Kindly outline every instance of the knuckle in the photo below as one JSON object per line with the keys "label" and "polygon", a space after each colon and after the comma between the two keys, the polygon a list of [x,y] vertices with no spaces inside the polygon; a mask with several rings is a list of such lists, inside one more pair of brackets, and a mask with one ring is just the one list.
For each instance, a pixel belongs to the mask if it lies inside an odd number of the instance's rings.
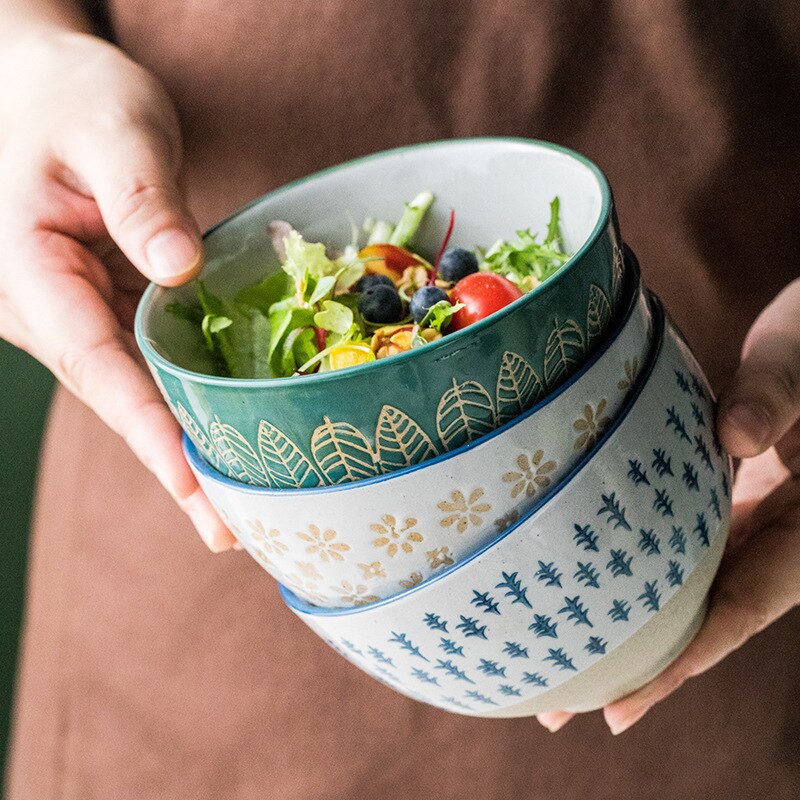
{"label": "knuckle", "polygon": [[724,622],[731,649],[735,649],[769,625],[774,615],[770,611],[768,604],[763,603],[753,596],[744,596],[738,591],[732,591],[720,586],[714,596],[714,602],[715,612]]}
{"label": "knuckle", "polygon": [[116,349],[117,345],[113,340],[102,340],[85,347],[67,349],[61,352],[57,358],[56,369],[59,377],[68,388],[80,397],[85,396],[90,374],[104,358],[106,354]]}
{"label": "knuckle", "polygon": [[800,372],[798,366],[800,358],[797,363],[773,362],[765,365],[764,372],[765,384],[769,387],[769,391],[774,394],[774,399],[782,406],[793,406],[800,401]]}
{"label": "knuckle", "polygon": [[135,123],[135,118],[130,108],[124,102],[123,103],[109,104],[93,110],[89,119],[89,128],[101,142],[110,144],[118,141],[122,138],[128,136]]}
{"label": "knuckle", "polygon": [[154,179],[138,176],[134,176],[127,179],[117,190],[110,201],[108,213],[118,226],[122,228],[136,224],[157,213],[169,195],[169,191],[166,185]]}
{"label": "knuckle", "polygon": [[56,371],[61,382],[71,391],[80,397],[82,394],[82,388],[85,383],[85,366],[88,356],[86,351],[81,351],[65,350],[57,357],[56,366]]}

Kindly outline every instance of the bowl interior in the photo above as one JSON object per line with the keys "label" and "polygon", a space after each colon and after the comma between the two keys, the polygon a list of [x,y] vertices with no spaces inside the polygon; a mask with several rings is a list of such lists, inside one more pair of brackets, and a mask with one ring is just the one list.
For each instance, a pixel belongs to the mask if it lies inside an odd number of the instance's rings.
{"label": "bowl interior", "polygon": [[[516,229],[527,228],[544,232],[552,198],[559,195],[565,246],[576,254],[602,222],[610,194],[604,177],[592,163],[567,149],[533,141],[506,139],[476,139],[418,145],[386,152],[335,167],[283,187],[254,202],[208,232],[205,239],[207,263],[202,277],[212,291],[226,298],[280,268],[265,229],[269,221],[283,218],[309,239],[340,247],[350,242],[353,222],[358,225],[367,217],[398,220],[404,203],[423,190],[433,191],[437,200],[413,244],[422,255],[433,259],[443,236],[451,207],[457,213],[451,245],[489,247],[499,238],[512,238]],[[140,333],[165,360],[192,372],[213,374],[213,364],[189,324],[164,311],[169,302],[194,302],[193,286],[170,289],[152,287],[145,295],[139,317]]]}

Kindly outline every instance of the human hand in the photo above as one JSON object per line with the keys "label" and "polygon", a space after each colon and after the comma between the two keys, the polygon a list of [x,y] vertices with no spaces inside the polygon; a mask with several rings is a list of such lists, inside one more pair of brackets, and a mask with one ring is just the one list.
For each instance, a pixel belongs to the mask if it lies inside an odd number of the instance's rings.
{"label": "human hand", "polygon": [[[687,680],[706,671],[800,602],[800,279],[789,285],[759,316],[745,340],[740,368],[719,402],[717,424],[720,440],[731,455],[743,459],[733,490],[733,521],[728,545],[712,588],[708,616],[694,640],[670,666],[646,686],[604,708],[604,716],[613,734],[621,733],[640,719],[651,707],[679,688]],[[539,715],[540,722],[552,731],[557,730],[574,716],[567,712],[557,711]]]}
{"label": "human hand", "polygon": [[181,146],[177,117],[167,95],[154,77],[110,44],[84,34],[48,30],[38,32],[0,53],[0,68],[17,77],[12,86],[0,88],[0,335],[37,358],[121,436],[188,514],[210,550],[226,550],[236,542],[202,492],[182,454],[179,428],[139,358],[131,331],[136,302],[148,278],[169,287],[194,278],[203,265],[200,236],[178,188]]}

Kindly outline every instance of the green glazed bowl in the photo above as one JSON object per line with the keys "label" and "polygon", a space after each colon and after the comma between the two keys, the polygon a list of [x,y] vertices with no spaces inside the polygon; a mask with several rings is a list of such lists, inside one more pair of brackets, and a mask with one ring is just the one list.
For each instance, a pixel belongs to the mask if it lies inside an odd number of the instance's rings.
{"label": "green glazed bowl", "polygon": [[137,341],[171,409],[208,463],[236,481],[276,488],[300,488],[356,481],[416,464],[480,438],[532,406],[573,374],[600,344],[615,315],[622,291],[624,264],[610,189],[601,171],[583,156],[558,146],[530,140],[485,138],[428,143],[381,153],[320,172],[279,189],[250,204],[205,234],[206,264],[203,277],[212,291],[227,298],[280,267],[267,234],[268,221],[286,219],[308,239],[342,247],[351,240],[351,220],[398,217],[406,200],[426,189],[436,194],[436,202],[412,244],[416,251],[431,258],[439,248],[451,207],[457,212],[452,246],[488,246],[522,228],[544,229],[552,197],[560,196],[563,238],[573,257],[552,279],[488,318],[419,349],[344,370],[291,378],[245,380],[217,377],[193,326],[164,311],[169,303],[194,301],[194,287],[167,289],[150,285],[139,304],[135,327]]}

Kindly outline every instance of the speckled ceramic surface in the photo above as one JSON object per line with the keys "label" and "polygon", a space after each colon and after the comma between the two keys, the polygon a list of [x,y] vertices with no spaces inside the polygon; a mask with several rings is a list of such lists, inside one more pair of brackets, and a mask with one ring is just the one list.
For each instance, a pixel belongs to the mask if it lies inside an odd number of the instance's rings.
{"label": "speckled ceramic surface", "polygon": [[[284,597],[300,618],[351,661],[402,693],[443,708],[466,714],[496,714],[531,701],[599,663],[649,623],[680,605],[682,587],[709,557],[717,562],[730,520],[730,463],[712,433],[713,407],[709,388],[697,363],[677,334],[657,322],[654,352],[639,388],[605,437],[552,496],[502,536],[465,561],[394,598],[358,609],[317,609],[284,588]],[[634,669],[644,680],[656,660],[663,666],[664,652],[637,651],[634,665],[618,664],[619,670]],[[692,594],[689,620],[702,616],[702,595]],[[671,641],[684,645],[693,626],[681,621],[681,635]]]}
{"label": "speckled ceramic surface", "polygon": [[634,267],[626,313],[599,352],[557,393],[477,442],[414,467],[366,481],[310,490],[274,490],[245,486],[215,473],[186,440],[186,455],[206,494],[248,551],[266,570],[310,602],[324,606],[359,605],[392,595],[465,558],[521,516],[560,481],[602,435],[633,388],[635,377],[648,355],[651,336],[651,313]]}
{"label": "speckled ceramic surface", "polygon": [[489,245],[521,228],[545,226],[551,197],[559,195],[565,243],[574,254],[566,266],[537,289],[483,321],[420,349],[345,370],[289,379],[235,380],[204,374],[212,368],[192,325],[163,311],[169,302],[193,302],[193,287],[166,289],[151,286],[142,299],[136,319],[136,338],[168,403],[195,445],[216,468],[238,482],[277,488],[311,487],[351,482],[416,464],[479,438],[529,407],[565,381],[602,342],[621,296],[624,261],[607,182],[598,169],[582,156],[554,145],[515,139],[476,139],[424,144],[383,153],[314,175],[261,198],[209,232],[206,237],[207,265],[202,276],[212,291],[226,297],[279,268],[265,228],[272,219],[287,219],[309,239],[341,246],[351,239],[351,221],[371,217],[396,219],[405,201],[424,188],[434,192],[438,200],[413,245],[421,254],[436,254],[451,206],[457,212],[452,244],[459,246]]}

